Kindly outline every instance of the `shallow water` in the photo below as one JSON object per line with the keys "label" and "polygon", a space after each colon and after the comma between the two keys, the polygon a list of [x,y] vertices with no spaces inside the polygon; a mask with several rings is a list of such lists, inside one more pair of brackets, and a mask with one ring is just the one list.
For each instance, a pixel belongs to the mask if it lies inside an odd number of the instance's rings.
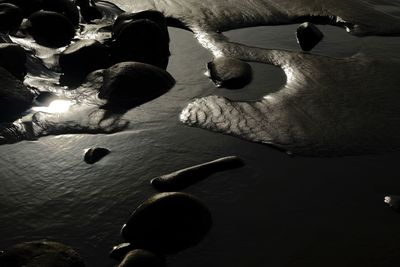
{"label": "shallow water", "polygon": [[[400,231],[398,227],[400,217],[383,203],[385,194],[400,194],[400,184],[397,173],[399,154],[334,158],[312,158],[290,157],[269,147],[230,136],[185,126],[178,121],[180,111],[194,98],[212,95],[217,95],[240,101],[254,101],[268,93],[277,92],[286,81],[285,73],[279,67],[258,63],[251,63],[254,71],[254,81],[242,90],[217,89],[204,75],[206,63],[213,58],[211,53],[201,47],[189,32],[170,28],[172,54],[168,70],[176,79],[177,85],[163,96],[130,111],[123,117],[131,122],[127,130],[113,134],[83,134],[48,136],[33,142],[28,141],[0,146],[1,169],[0,206],[0,249],[21,241],[45,238],[63,242],[77,248],[90,266],[115,266],[107,254],[110,248],[121,240],[119,230],[135,207],[156,191],[149,185],[150,179],[161,174],[226,155],[238,155],[244,159],[246,167],[217,174],[187,190],[202,199],[212,211],[214,222],[211,232],[200,245],[168,258],[168,266],[238,266],[396,266],[400,263],[399,246]],[[352,36],[342,35],[342,30],[326,26],[326,39],[316,47],[315,53],[331,56],[349,56],[356,52],[367,50],[391,56],[390,48],[395,49],[399,37],[364,37],[360,39]],[[237,30],[225,34],[234,41],[262,47],[272,36],[266,27]],[[93,166],[83,162],[84,150],[94,145],[107,147],[113,152]],[[283,35],[293,39],[277,38],[279,31],[274,36],[273,48],[298,50],[292,26],[282,26]],[[334,45],[333,33],[344,40],[341,48]]]}

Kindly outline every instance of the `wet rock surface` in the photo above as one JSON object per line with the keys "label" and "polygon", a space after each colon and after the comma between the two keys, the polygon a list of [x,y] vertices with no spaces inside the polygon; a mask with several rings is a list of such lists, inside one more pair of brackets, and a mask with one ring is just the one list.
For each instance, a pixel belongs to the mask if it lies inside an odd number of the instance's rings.
{"label": "wet rock surface", "polygon": [[135,249],[136,248],[129,243],[123,243],[113,247],[109,254],[110,258],[114,259],[118,261],[122,261],[127,254],[129,252]]}
{"label": "wet rock surface", "polygon": [[247,63],[243,61],[237,59],[226,57],[220,57],[215,59],[207,64],[208,69],[208,73],[210,77],[217,86],[218,87],[224,87],[230,89],[237,89],[242,88],[251,82],[252,78],[252,71],[251,66]]}
{"label": "wet rock surface", "polygon": [[0,31],[10,31],[17,30],[21,24],[23,17],[23,11],[18,7],[12,4],[6,3],[0,3]]}
{"label": "wet rock surface", "polygon": [[170,193],[162,193],[155,195],[147,200],[136,209],[122,229],[121,234],[126,241],[139,248],[146,249],[162,254],[171,254],[196,245],[203,239],[210,229],[212,225],[211,213],[203,203],[195,197],[185,193],[172,192]]}
{"label": "wet rock surface", "polygon": [[104,81],[99,93],[100,98],[108,100],[110,105],[115,104],[122,107],[131,107],[139,105],[151,100],[163,94],[173,87],[175,81],[171,75],[166,71],[160,68],[147,64],[135,62],[123,62],[112,66],[104,71]]}
{"label": "wet rock surface", "polygon": [[5,69],[18,79],[23,80],[23,79],[27,72],[25,64],[26,64],[26,53],[24,49],[20,46],[16,44],[10,43],[2,43],[0,46],[0,66]]}
{"label": "wet rock surface", "polygon": [[70,83],[79,82],[83,81],[86,76],[91,72],[100,69],[107,68],[109,61],[109,55],[107,47],[100,43],[99,41],[91,39],[83,39],[74,43],[61,53],[59,57],[59,64],[63,72],[64,72],[63,83]]}
{"label": "wet rock surface", "polygon": [[89,164],[93,164],[99,161],[111,152],[111,151],[106,148],[98,147],[93,147],[86,151],[84,158],[84,161]]}
{"label": "wet rock surface", "polygon": [[24,266],[31,267],[84,267],[85,265],[82,259],[77,252],[72,249],[72,248],[60,243],[47,241],[35,241],[18,244],[8,249],[2,254],[0,254],[0,266],[5,267],[19,267]]}
{"label": "wet rock surface", "polygon": [[59,13],[51,11],[39,11],[32,14],[28,19],[28,23],[23,26],[31,36],[32,35],[36,42],[42,45],[52,47],[61,47],[66,45],[70,43],[75,34],[74,26],[67,17]]}
{"label": "wet rock surface", "polygon": [[313,24],[308,22],[305,22],[298,27],[296,33],[296,37],[298,42],[300,46],[303,51],[309,51],[311,50],[322,40],[323,36],[322,32]]}
{"label": "wet rock surface", "polygon": [[129,252],[124,259],[118,266],[119,267],[162,267],[166,266],[165,261],[164,259],[149,251],[138,249]]}
{"label": "wet rock surface", "polygon": [[6,117],[15,115],[20,113],[29,108],[31,104],[33,99],[33,95],[26,87],[22,82],[17,79],[7,71],[4,68],[0,67],[0,117]]}
{"label": "wet rock surface", "polygon": [[36,104],[38,106],[49,106],[50,103],[59,98],[58,97],[58,96],[51,92],[41,92],[40,94],[35,97],[34,104]]}

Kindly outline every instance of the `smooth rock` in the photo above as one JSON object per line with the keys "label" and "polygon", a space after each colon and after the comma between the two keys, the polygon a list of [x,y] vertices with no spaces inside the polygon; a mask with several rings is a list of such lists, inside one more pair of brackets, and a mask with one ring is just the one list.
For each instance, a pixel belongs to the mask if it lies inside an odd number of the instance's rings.
{"label": "smooth rock", "polygon": [[218,87],[223,87],[231,89],[237,89],[242,88],[251,82],[252,78],[252,70],[251,66],[247,63],[243,61],[227,57],[220,57],[215,59],[207,64],[208,70],[208,75]]}
{"label": "smooth rock", "polygon": [[160,68],[147,64],[135,62],[123,62],[112,66],[104,71],[104,80],[98,96],[103,99],[107,99],[110,104],[114,103],[120,106],[127,107],[131,107],[139,105],[149,101],[163,94],[173,87],[175,83],[175,81],[171,75],[166,71]]}
{"label": "smooth rock", "polygon": [[9,3],[1,3],[0,6],[0,31],[13,31],[18,29],[23,19],[23,11],[19,7]]}
{"label": "smooth rock", "polygon": [[47,11],[51,11],[59,13],[63,15],[68,18],[73,25],[76,26],[79,24],[79,11],[77,7],[72,0],[42,0],[43,2],[43,9]]}
{"label": "smooth rock", "polygon": [[70,43],[75,34],[75,30],[73,25],[68,18],[61,14],[56,12],[50,11],[39,11],[34,13],[28,18],[28,22],[25,27],[28,33],[32,35],[36,42],[42,45],[50,47],[61,47],[66,45]]}
{"label": "smooth rock", "polygon": [[23,83],[12,75],[6,70],[0,66],[0,117],[2,118],[16,115],[24,111],[30,107],[34,96],[26,87]]}
{"label": "smooth rock", "polygon": [[89,164],[93,164],[99,161],[104,157],[110,153],[110,150],[100,147],[94,147],[87,150],[84,157],[84,161]]}
{"label": "smooth rock", "polygon": [[24,17],[27,17],[33,13],[40,10],[43,6],[43,4],[42,0],[0,0],[0,3],[9,3],[14,5],[20,8],[23,12]]}
{"label": "smooth rock", "polygon": [[156,22],[146,19],[138,19],[140,20],[135,20],[125,23],[117,33],[113,35],[113,41],[111,44],[111,55],[114,63],[129,61],[134,61],[151,64],[165,69],[167,67],[169,55],[170,55],[168,47],[169,40],[167,38],[165,33]]}
{"label": "smooth rock", "polygon": [[193,196],[185,193],[172,192],[170,193],[162,193],[155,195],[147,200],[136,209],[123,227],[121,231],[123,238],[134,246],[156,252],[162,254],[172,254],[196,245],[201,242],[212,226],[212,221],[211,214],[207,207],[199,200]]}
{"label": "smooth rock", "polygon": [[26,64],[26,54],[24,49],[20,46],[16,44],[12,43],[0,43],[0,65],[17,78],[22,81],[27,72],[25,62]]}
{"label": "smooth rock", "polygon": [[97,19],[101,19],[103,16],[101,12],[97,6],[94,0],[75,0],[75,4],[80,7],[80,11],[81,15],[86,22],[90,22]]}
{"label": "smooth rock", "polygon": [[106,68],[109,64],[109,55],[107,47],[95,40],[87,39],[82,39],[72,44],[65,50],[60,54],[59,59],[59,64],[66,77],[66,80],[73,80],[79,82],[83,81],[86,76],[93,71],[100,69]]}
{"label": "smooth rock", "polygon": [[57,99],[58,99],[58,96],[51,92],[42,92],[37,96],[36,96],[34,101],[36,105],[41,106],[49,106],[51,102],[52,102]]}
{"label": "smooth rock", "polygon": [[144,250],[140,249],[137,249],[129,252],[124,259],[118,266],[119,267],[164,267],[166,266],[165,261],[166,260],[149,251]]}
{"label": "smooth rock", "polygon": [[34,242],[29,242],[18,244],[8,249],[2,254],[0,254],[0,266],[5,267],[19,267],[23,266],[30,267],[84,267],[85,265],[82,259],[78,254],[78,253],[71,248],[63,244],[55,242],[45,241],[32,241]]}
{"label": "smooth rock", "polygon": [[297,41],[303,51],[309,51],[311,50],[322,40],[323,36],[322,32],[313,24],[308,22],[305,22],[300,25],[297,29],[296,35],[297,39]]}
{"label": "smooth rock", "polygon": [[394,210],[397,212],[400,212],[400,196],[392,195],[388,195],[390,196],[385,196],[384,201],[386,203]]}
{"label": "smooth rock", "polygon": [[113,247],[109,254],[110,258],[114,259],[120,262],[122,261],[127,254],[129,252],[135,249],[136,248],[129,243],[123,243]]}

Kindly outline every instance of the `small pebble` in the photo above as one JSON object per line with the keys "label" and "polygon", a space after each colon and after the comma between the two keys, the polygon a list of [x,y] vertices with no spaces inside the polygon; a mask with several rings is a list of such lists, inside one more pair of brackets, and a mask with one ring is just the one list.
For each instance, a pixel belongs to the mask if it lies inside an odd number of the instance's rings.
{"label": "small pebble", "polygon": [[230,89],[238,89],[242,88],[251,82],[252,78],[252,70],[251,66],[247,63],[243,61],[227,57],[220,57],[215,59],[207,64],[208,70],[207,74],[216,85],[218,87],[222,87]]}
{"label": "small pebble", "polygon": [[322,40],[323,36],[322,32],[313,24],[308,22],[305,22],[298,27],[296,33],[297,41],[303,51],[309,51],[311,50]]}
{"label": "small pebble", "polygon": [[93,164],[99,161],[104,157],[110,153],[110,150],[100,147],[94,147],[87,150],[84,157],[84,161],[89,164]]}
{"label": "small pebble", "polygon": [[118,261],[122,261],[128,252],[129,252],[135,249],[136,248],[129,243],[123,243],[113,247],[109,254],[110,258],[114,259]]}
{"label": "small pebble", "polygon": [[386,203],[394,210],[397,212],[400,212],[400,196],[390,195],[389,196],[385,196],[384,201]]}

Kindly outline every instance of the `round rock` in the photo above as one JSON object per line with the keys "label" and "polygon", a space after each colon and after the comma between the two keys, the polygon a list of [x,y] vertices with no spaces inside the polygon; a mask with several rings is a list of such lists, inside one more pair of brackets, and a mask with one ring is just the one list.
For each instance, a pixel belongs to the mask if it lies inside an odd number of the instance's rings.
{"label": "round rock", "polygon": [[12,75],[6,70],[0,66],[0,117],[7,117],[15,115],[20,113],[24,111],[30,107],[32,103],[33,99],[33,95],[26,87],[23,83]]}
{"label": "round rock", "polygon": [[28,19],[29,23],[27,23],[26,28],[28,33],[32,35],[36,42],[42,45],[52,47],[61,47],[69,44],[71,40],[75,34],[75,30],[73,25],[68,18],[61,14],[56,12],[50,11],[39,11],[32,14]]}
{"label": "round rock", "polygon": [[252,71],[251,66],[247,63],[243,61],[232,58],[226,57],[220,57],[215,59],[207,64],[208,70],[208,74],[217,87],[224,87],[230,89],[237,89],[242,88],[251,82],[252,78]]}
{"label": "round rock", "polygon": [[110,150],[100,147],[94,147],[87,150],[84,157],[85,162],[89,164],[93,164],[99,161],[104,157],[110,153]]}
{"label": "round rock", "polygon": [[119,267],[164,267],[166,266],[165,261],[164,259],[149,251],[139,249],[128,252],[123,261],[117,266]]}
{"label": "round rock", "polygon": [[0,31],[13,31],[18,29],[23,19],[23,12],[19,7],[9,3],[0,3]]}
{"label": "round rock", "polygon": [[5,267],[19,267],[21,266],[34,267],[84,267],[85,265],[78,253],[71,248],[60,243],[47,241],[34,241],[18,244],[8,249],[2,254],[0,254],[0,266]]}
{"label": "round rock", "polygon": [[26,65],[25,67],[26,59],[26,54],[24,49],[20,46],[16,44],[12,43],[0,43],[0,65],[17,78],[22,80],[26,74]]}
{"label": "round rock", "polygon": [[73,25],[76,26],[79,24],[79,11],[77,7],[72,0],[42,0],[43,2],[43,9],[49,11],[53,11],[61,14],[68,18]]}
{"label": "round rock", "polygon": [[162,254],[171,254],[196,245],[203,239],[210,229],[212,225],[211,213],[203,203],[195,197],[185,193],[173,192],[168,193],[160,193],[148,199],[135,210],[128,221],[123,227],[121,231],[123,238],[134,246],[156,252]]}
{"label": "round rock", "polygon": [[134,61],[151,64],[162,68],[166,68],[168,61],[169,54],[168,45],[169,40],[167,38],[164,31],[160,27],[158,24],[148,19],[140,19],[123,23],[118,32],[113,35],[113,41],[111,44],[111,55],[114,63],[128,61]]}
{"label": "round rock", "polygon": [[129,243],[123,243],[113,247],[109,254],[110,258],[114,259],[118,261],[122,261],[127,254],[129,252],[135,249],[136,248]]}
{"label": "round rock", "polygon": [[65,75],[70,78],[79,82],[83,80],[90,72],[100,69],[107,68],[109,60],[108,59],[109,56],[107,47],[95,40],[84,39],[76,42],[72,44],[65,50],[60,54],[59,59],[59,64],[61,68]]}
{"label": "round rock", "polygon": [[99,93],[100,98],[108,100],[110,104],[114,103],[120,106],[127,107],[131,107],[139,105],[149,101],[163,94],[173,87],[175,83],[175,81],[171,75],[166,71],[160,68],[148,64],[136,62],[123,62],[112,66],[104,71],[104,81]]}
{"label": "round rock", "polygon": [[22,10],[24,17],[27,17],[33,13],[39,10],[43,7],[43,3],[42,0],[0,0],[0,3],[9,3],[14,5],[18,7]]}
{"label": "round rock", "polygon": [[308,22],[306,22],[298,26],[296,33],[297,41],[303,51],[309,51],[311,50],[322,40],[323,36],[322,32],[313,24]]}

